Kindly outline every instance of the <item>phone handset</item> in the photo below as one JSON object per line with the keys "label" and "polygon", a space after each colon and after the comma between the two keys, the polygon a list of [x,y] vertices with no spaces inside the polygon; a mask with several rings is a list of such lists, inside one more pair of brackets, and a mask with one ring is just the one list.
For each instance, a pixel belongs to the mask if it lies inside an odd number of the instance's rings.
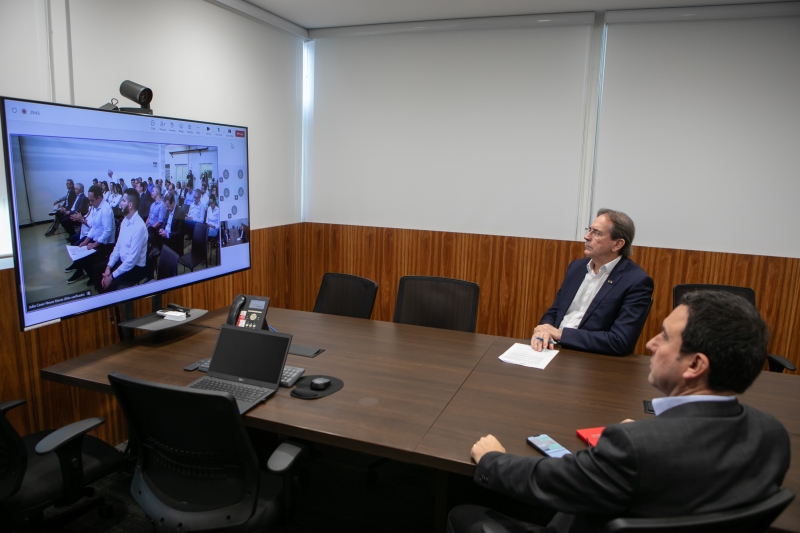
{"label": "phone handset", "polygon": [[229,325],[236,325],[243,307],[246,302],[246,297],[240,294],[236,296],[231,306],[226,323]]}

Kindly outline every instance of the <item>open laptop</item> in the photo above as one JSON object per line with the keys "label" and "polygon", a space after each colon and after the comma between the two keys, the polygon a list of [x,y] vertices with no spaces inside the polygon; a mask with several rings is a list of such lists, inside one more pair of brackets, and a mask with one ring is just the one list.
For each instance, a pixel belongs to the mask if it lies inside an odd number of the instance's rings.
{"label": "open laptop", "polygon": [[186,386],[195,389],[230,392],[236,399],[239,412],[243,414],[274,394],[278,389],[292,337],[290,334],[276,333],[264,330],[249,329],[223,324],[207,374]]}

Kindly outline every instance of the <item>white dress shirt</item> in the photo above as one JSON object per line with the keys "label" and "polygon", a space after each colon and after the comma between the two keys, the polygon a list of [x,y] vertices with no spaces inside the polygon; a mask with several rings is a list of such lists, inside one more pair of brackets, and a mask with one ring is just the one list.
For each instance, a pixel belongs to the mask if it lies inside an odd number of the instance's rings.
{"label": "white dress shirt", "polygon": [[109,204],[112,208],[117,207],[118,207],[122,197],[122,195],[116,194],[111,194],[108,200],[107,200]]}
{"label": "white dress shirt", "polygon": [[623,256],[618,256],[617,258],[599,268],[596,275],[592,268],[593,261],[587,262],[587,273],[583,281],[565,315],[559,327],[562,331],[565,328],[578,328],[589,306],[594,298],[608,278],[611,272]]}
{"label": "white dress shirt", "polygon": [[112,276],[116,278],[122,274],[129,271],[135,266],[145,267],[146,263],[148,236],[146,227],[144,222],[135,211],[131,218],[124,218],[121,223],[120,233],[115,247],[109,259],[108,267],[113,267],[118,260],[122,263],[117,269],[112,272]]}
{"label": "white dress shirt", "polygon": [[652,400],[653,409],[655,412],[656,416],[674,407],[687,403],[705,401],[731,401],[736,399],[736,396],[732,395],[728,396],[714,395],[687,395],[685,396],[673,396],[661,398],[656,398]]}
{"label": "white dress shirt", "polygon": [[219,229],[220,219],[220,213],[218,207],[208,207],[207,214],[206,223],[211,225],[215,229]]}
{"label": "white dress shirt", "polygon": [[89,224],[90,228],[87,236],[93,240],[102,244],[114,244],[115,240],[115,222],[112,209],[108,202],[104,201],[100,203],[100,207],[92,209],[89,220]]}
{"label": "white dress shirt", "polygon": [[193,221],[202,223],[204,221],[204,217],[206,209],[202,201],[198,204],[191,202],[189,210],[187,214],[187,218],[191,218]]}

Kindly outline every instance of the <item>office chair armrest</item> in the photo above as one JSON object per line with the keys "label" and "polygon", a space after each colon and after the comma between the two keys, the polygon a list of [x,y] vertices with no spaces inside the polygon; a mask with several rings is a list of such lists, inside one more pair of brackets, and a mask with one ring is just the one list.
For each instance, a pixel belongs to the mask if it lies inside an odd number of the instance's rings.
{"label": "office chair armrest", "polygon": [[509,533],[505,527],[498,523],[494,522],[490,523],[486,523],[482,524],[481,533]]}
{"label": "office chair armrest", "polygon": [[769,367],[769,371],[774,372],[780,372],[785,369],[789,371],[795,371],[796,369],[795,365],[790,361],[786,358],[778,355],[771,354],[767,354],[768,363]]}
{"label": "office chair armrest", "polygon": [[278,446],[271,455],[268,461],[267,466],[270,471],[278,474],[282,474],[291,468],[297,458],[305,451],[306,447],[298,442],[286,441]]}
{"label": "office chair armrest", "polygon": [[97,417],[84,420],[71,424],[53,432],[44,438],[36,445],[35,450],[37,454],[42,455],[55,451],[77,438],[82,437],[88,432],[103,424],[106,421],[102,418]]}
{"label": "office chair armrest", "polygon": [[12,400],[0,403],[0,413],[4,414],[8,411],[14,408],[26,403],[26,399],[15,399],[17,400]]}

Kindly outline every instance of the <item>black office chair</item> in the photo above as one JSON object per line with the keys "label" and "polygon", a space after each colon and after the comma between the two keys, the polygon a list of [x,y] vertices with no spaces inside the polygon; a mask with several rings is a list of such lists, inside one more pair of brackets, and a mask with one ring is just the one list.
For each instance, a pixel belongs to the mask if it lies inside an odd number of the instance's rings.
{"label": "black office chair", "polygon": [[476,283],[457,279],[423,276],[405,276],[400,279],[394,314],[393,322],[469,332],[475,332],[480,288]]}
{"label": "black office chair", "polygon": [[604,533],[641,533],[664,532],[697,533],[756,533],[765,531],[789,504],[794,498],[794,494],[788,489],[782,489],[770,498],[758,503],[737,509],[720,512],[681,517],[657,518],[618,518],[608,523],[604,529]]}
{"label": "black office chair", "polygon": [[323,277],[314,308],[312,312],[367,319],[371,316],[378,289],[377,283],[369,279],[353,275],[327,272]]}
{"label": "black office chair", "polygon": [[179,259],[179,255],[166,244],[161,247],[161,253],[158,262],[157,279],[161,280],[167,278],[177,276],[177,267]]}
{"label": "black office chair", "polygon": [[[93,509],[105,505],[102,497],[92,497],[95,492],[88,485],[117,470],[121,464],[122,456],[116,449],[97,438],[85,434],[104,423],[103,418],[92,418],[73,423],[58,430],[48,430],[21,437],[6,418],[6,412],[25,403],[24,398],[0,403],[0,530],[19,528],[37,530],[48,528],[56,529]],[[67,506],[78,502],[85,497],[91,498],[77,506],[44,520],[42,511],[51,506]]]}
{"label": "black office chair", "polygon": [[180,257],[179,263],[192,271],[198,266],[203,263],[207,263],[207,232],[208,228],[205,224],[198,222],[194,227],[192,239],[192,243],[190,252]]}
{"label": "black office chair", "polygon": [[[718,291],[731,293],[742,297],[755,307],[756,305],[756,299],[755,292],[752,288],[710,284],[685,284],[673,286],[673,309],[677,306],[684,294],[691,292],[702,291]],[[792,371],[796,371],[796,366],[786,358],[778,355],[768,354],[767,359],[769,371],[780,373],[785,370]]]}
{"label": "black office chair", "polygon": [[638,333],[636,337],[636,341],[634,344],[634,348],[639,338],[640,337],[650,312],[652,308],[653,302],[653,298],[651,297],[646,311],[644,314],[638,327]]}
{"label": "black office chair", "polygon": [[[112,372],[108,378],[125,416],[139,452],[130,492],[145,512],[153,521],[156,531],[225,531],[246,532],[263,530],[276,523],[279,513],[278,505],[284,483],[280,476],[262,470],[233,397],[227,393],[197,390],[149,382]],[[283,443],[268,461],[273,472],[286,472],[300,453],[293,454]]]}

